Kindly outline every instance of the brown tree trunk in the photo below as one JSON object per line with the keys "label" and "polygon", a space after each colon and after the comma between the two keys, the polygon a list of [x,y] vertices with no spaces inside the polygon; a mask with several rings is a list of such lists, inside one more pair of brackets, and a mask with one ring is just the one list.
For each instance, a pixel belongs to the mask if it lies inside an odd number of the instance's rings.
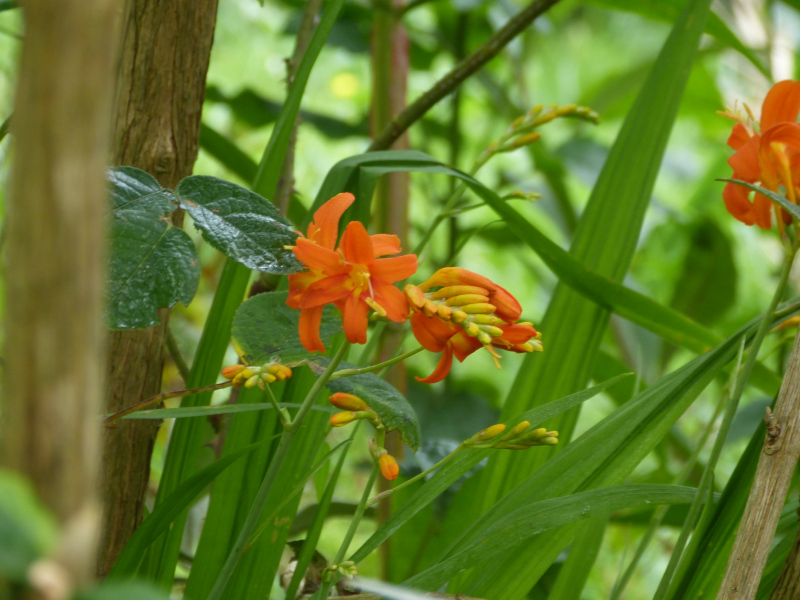
{"label": "brown tree trunk", "polygon": [[[216,19],[217,0],[128,0],[122,30],[122,46],[115,111],[114,164],[135,166],[153,174],[164,187],[174,188],[181,179],[191,174],[197,156],[200,123],[206,78]],[[158,425],[156,421],[120,421],[118,428],[107,430],[104,442],[102,474],[105,514],[98,564],[98,574],[106,574],[142,518],[142,507],[148,482],[151,451]],[[162,324],[145,330],[111,332],[108,357],[109,388],[107,412],[115,412],[160,392],[167,311],[162,311]],[[179,225],[183,215],[175,214],[172,219]]]}
{"label": "brown tree trunk", "polygon": [[770,595],[768,600],[795,600],[800,597],[800,532],[799,530],[794,544]]}
{"label": "brown tree trunk", "polygon": [[59,559],[69,574],[68,586],[91,578],[100,516],[97,485],[100,437],[98,416],[101,412],[105,373],[103,366],[105,331],[103,323],[107,200],[105,177],[110,138],[114,46],[117,9],[115,0],[62,0],[56,9],[49,0],[27,0],[24,4],[26,25],[14,115],[15,148],[7,216],[6,317],[4,431],[4,460],[8,466],[25,474],[63,526],[64,535]]}

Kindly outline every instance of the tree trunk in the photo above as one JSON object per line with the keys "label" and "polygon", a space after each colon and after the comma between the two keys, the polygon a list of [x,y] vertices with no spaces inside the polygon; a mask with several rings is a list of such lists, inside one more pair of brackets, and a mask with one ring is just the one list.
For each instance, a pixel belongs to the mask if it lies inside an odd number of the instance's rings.
{"label": "tree trunk", "polygon": [[799,530],[794,544],[770,595],[768,600],[795,600],[800,597],[800,532]]}
{"label": "tree trunk", "polygon": [[[216,19],[217,0],[128,0],[122,30],[122,46],[115,111],[114,164],[138,167],[154,175],[164,187],[174,188],[181,179],[191,174],[197,156],[200,123],[206,78]],[[106,432],[103,455],[103,497],[105,504],[104,523],[98,562],[98,573],[106,574],[142,518],[142,507],[149,477],[150,458],[158,422],[129,420]],[[111,332],[108,357],[109,389],[106,411],[115,412],[160,392],[167,311],[162,312],[162,324],[145,330]],[[172,220],[180,224],[183,215],[175,213]]]}
{"label": "tree trunk", "polygon": [[98,416],[101,412],[105,373],[103,366],[105,334],[103,319],[108,204],[105,177],[110,138],[114,46],[117,9],[115,0],[62,0],[56,9],[49,0],[27,0],[24,4],[26,25],[14,115],[15,150],[10,183],[7,223],[5,386],[4,421],[4,460],[8,466],[25,474],[63,526],[62,550],[58,559],[67,569],[72,584],[91,579],[100,515],[97,486],[99,463],[100,432]]}

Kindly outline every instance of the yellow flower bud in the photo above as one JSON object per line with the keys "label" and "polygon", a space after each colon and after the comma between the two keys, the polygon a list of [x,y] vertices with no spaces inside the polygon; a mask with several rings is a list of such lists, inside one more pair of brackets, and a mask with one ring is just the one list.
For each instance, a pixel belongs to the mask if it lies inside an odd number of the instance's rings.
{"label": "yellow flower bud", "polygon": [[450,320],[452,315],[453,311],[449,306],[443,305],[438,305],[437,310],[437,314],[440,319],[446,320]]}
{"label": "yellow flower bud", "polygon": [[477,441],[484,441],[489,440],[499,435],[505,431],[506,427],[504,424],[496,424],[492,426],[485,429],[480,432],[473,438]]}
{"label": "yellow flower bud", "polygon": [[467,313],[462,310],[453,310],[451,316],[451,321],[458,324],[463,323],[468,317]]}
{"label": "yellow flower bud", "polygon": [[496,308],[494,305],[487,303],[476,303],[460,306],[459,308],[466,313],[471,314],[491,314],[495,312]]}
{"label": "yellow flower bud", "polygon": [[251,388],[258,384],[260,377],[259,375],[253,375],[245,381],[244,386],[246,388]]}
{"label": "yellow flower bud", "polygon": [[485,346],[491,346],[492,342],[492,336],[484,331],[478,331],[477,338],[479,342]]}
{"label": "yellow flower bud", "polygon": [[488,303],[488,296],[479,294],[464,294],[446,298],[446,303],[450,306],[461,306],[470,305],[478,303]]}
{"label": "yellow flower bud", "polygon": [[338,392],[329,396],[329,402],[337,408],[348,411],[365,411],[370,410],[368,406],[363,400],[356,396],[348,393]]}
{"label": "yellow flower bud", "polygon": [[505,323],[500,318],[492,314],[475,314],[470,317],[470,320],[482,325],[496,325]]}
{"label": "yellow flower bud", "polygon": [[222,374],[226,379],[231,380],[237,375],[243,371],[247,367],[242,364],[237,364],[235,365],[231,365],[222,369]]}
{"label": "yellow flower bud", "polygon": [[396,479],[399,474],[399,466],[395,458],[387,453],[383,453],[378,460],[378,464],[380,471],[384,478],[390,481]]}
{"label": "yellow flower bud", "polygon": [[404,289],[404,293],[406,296],[410,304],[415,307],[420,308],[425,304],[426,300],[424,292],[420,288],[416,286],[411,284],[407,284]]}
{"label": "yellow flower bud", "polygon": [[480,328],[478,325],[472,322],[466,322],[463,327],[466,333],[471,337],[476,337],[481,333]]}
{"label": "yellow flower bud", "polygon": [[351,411],[336,413],[330,417],[330,423],[332,427],[340,427],[348,424],[356,420],[355,412]]}
{"label": "yellow flower bud", "polygon": [[512,429],[506,437],[510,439],[517,437],[523,434],[531,425],[529,421],[522,421],[513,427]]}
{"label": "yellow flower bud", "polygon": [[269,373],[263,373],[262,375],[261,373],[261,378],[265,383],[269,384],[274,382],[278,379],[275,376]]}
{"label": "yellow flower bud", "polygon": [[448,286],[441,288],[432,294],[431,298],[435,300],[438,299],[444,299],[466,294],[475,294],[488,297],[489,291],[484,288],[478,286],[462,285],[455,285],[453,286]]}
{"label": "yellow flower bud", "polygon": [[485,325],[481,326],[481,330],[494,337],[499,337],[503,335],[503,330],[498,327],[493,326],[489,325]]}

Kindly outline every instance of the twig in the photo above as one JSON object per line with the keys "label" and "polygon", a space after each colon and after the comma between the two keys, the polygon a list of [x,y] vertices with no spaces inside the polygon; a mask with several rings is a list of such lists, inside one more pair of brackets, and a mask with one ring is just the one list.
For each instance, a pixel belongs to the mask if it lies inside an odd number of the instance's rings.
{"label": "twig", "polygon": [[231,381],[223,382],[207,386],[162,393],[124,409],[105,418],[103,422],[107,427],[112,425],[117,420],[127,415],[163,401],[167,399],[181,397],[209,391],[213,391],[233,385]]}
{"label": "twig", "polygon": [[754,480],[729,560],[724,578],[717,596],[717,600],[751,600],[755,596],[770,549],[779,518],[800,453],[800,332],[797,334],[774,413],[768,410],[766,415],[767,431]]}
{"label": "twig", "polygon": [[169,323],[166,325],[166,344],[168,351],[174,362],[185,384],[189,380],[190,372],[190,368],[179,348]]}
{"label": "twig", "polygon": [[560,0],[536,0],[515,16],[474,52],[464,59],[453,69],[386,126],[369,147],[368,151],[384,150],[389,148],[407,129],[437,103],[456,89],[460,84],[493,58],[513,39],[526,28],[539,16]]}

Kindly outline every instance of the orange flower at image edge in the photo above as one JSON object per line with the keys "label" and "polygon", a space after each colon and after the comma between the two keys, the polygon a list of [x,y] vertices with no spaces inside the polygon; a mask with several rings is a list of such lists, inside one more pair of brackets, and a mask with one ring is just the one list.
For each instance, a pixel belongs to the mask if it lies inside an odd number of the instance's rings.
{"label": "orange flower at image edge", "polygon": [[[800,109],[800,82],[786,80],[776,83],[767,94],[763,102],[760,123],[755,120],[747,107],[747,118],[731,110],[719,114],[737,121],[727,142],[736,151],[727,162],[734,170],[732,178],[759,185],[777,193],[782,184],[789,200],[796,203],[800,188],[800,124],[796,123]],[[729,182],[722,193],[726,207],[730,214],[747,225],[757,224],[761,229],[771,229],[773,203],[763,195],[756,193],[751,203],[748,189]],[[773,205],[780,226],[791,223],[791,217],[777,205]]]}
{"label": "orange flower at image edge", "polygon": [[435,383],[445,378],[450,371],[454,355],[460,362],[481,347],[486,348],[500,369],[498,349],[520,353],[542,351],[541,334],[529,323],[518,323],[522,310],[516,299],[508,292],[485,277],[464,269],[452,267],[439,270],[420,286],[407,285],[405,291],[413,312],[410,321],[414,335],[422,346],[432,352],[443,352],[433,373],[425,378],[416,378],[423,383]]}
{"label": "orange flower at image edge", "polygon": [[404,322],[408,315],[408,303],[403,293],[392,284],[413,275],[417,269],[416,255],[406,255],[389,258],[378,258],[401,253],[400,242],[397,236],[385,234],[369,235],[363,224],[357,221],[349,222],[336,248],[340,218],[355,199],[352,194],[344,193],[336,196],[320,207],[314,214],[314,221],[309,225],[306,237],[299,237],[293,249],[294,254],[308,269],[289,276],[289,293],[286,305],[300,310],[299,336],[302,344],[310,352],[325,352],[325,347],[319,335],[323,306],[333,303],[341,313],[346,337],[349,342],[362,344],[366,342],[369,309],[395,322]]}

